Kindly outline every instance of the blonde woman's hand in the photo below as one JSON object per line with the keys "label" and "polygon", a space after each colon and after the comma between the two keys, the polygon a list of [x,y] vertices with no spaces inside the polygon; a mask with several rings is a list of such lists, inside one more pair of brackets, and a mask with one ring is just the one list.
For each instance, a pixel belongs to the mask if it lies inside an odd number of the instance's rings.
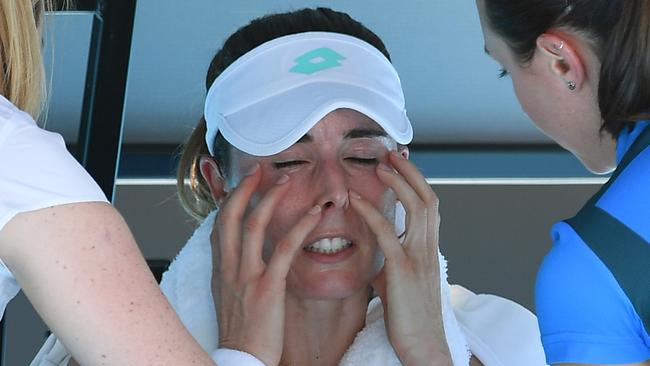
{"label": "blonde woman's hand", "polygon": [[389,161],[395,169],[381,163],[377,168],[377,175],[384,183],[395,191],[398,199],[404,205],[407,215],[406,230],[402,245],[396,235],[394,223],[389,221],[376,209],[356,192],[350,192],[352,206],[364,219],[376,236],[378,243],[385,255],[385,264],[372,285],[382,301],[387,332],[391,343],[403,365],[453,365],[445,336],[442,315],[438,246],[440,218],[438,208],[438,198],[415,166],[396,152],[391,152]]}
{"label": "blonde woman's hand", "polygon": [[305,238],[315,227],[320,217],[320,207],[316,206],[310,210],[276,246],[272,255],[267,264],[262,258],[262,252],[266,228],[276,208],[289,187],[287,175],[283,176],[265,195],[254,208],[247,212],[247,206],[262,177],[258,167],[254,172],[244,178],[236,189],[231,193],[222,206],[215,223],[211,237],[213,257],[212,291],[214,296],[219,326],[219,346],[246,352],[258,358],[268,366],[274,366],[280,362],[283,346],[286,278],[295,254],[299,251]]}

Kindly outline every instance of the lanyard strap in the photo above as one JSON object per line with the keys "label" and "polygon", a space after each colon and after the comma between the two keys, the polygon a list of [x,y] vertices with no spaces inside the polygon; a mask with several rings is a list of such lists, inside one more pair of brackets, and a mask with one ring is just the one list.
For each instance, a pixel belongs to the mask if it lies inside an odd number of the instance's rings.
{"label": "lanyard strap", "polygon": [[595,206],[597,202],[600,198],[617,179],[622,172],[643,150],[650,145],[650,125],[648,125],[637,138],[632,145],[624,155],[611,177],[601,188],[588,202],[582,209],[586,208],[589,206]]}
{"label": "lanyard strap", "polygon": [[626,153],[611,178],[590,200],[580,211],[576,216],[566,221],[607,267],[613,275],[631,302],[644,325],[646,332],[650,333],[650,244],[638,234],[605,211],[595,205],[598,200],[616,180],[624,169],[643,151],[650,145],[650,127],[646,127]]}

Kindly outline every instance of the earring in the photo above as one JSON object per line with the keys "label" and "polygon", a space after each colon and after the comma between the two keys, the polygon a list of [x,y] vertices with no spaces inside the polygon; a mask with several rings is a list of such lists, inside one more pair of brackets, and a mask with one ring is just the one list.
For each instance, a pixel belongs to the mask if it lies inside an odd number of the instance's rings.
{"label": "earring", "polygon": [[567,85],[568,89],[572,91],[576,89],[576,83],[573,81],[569,81],[568,83],[567,81]]}

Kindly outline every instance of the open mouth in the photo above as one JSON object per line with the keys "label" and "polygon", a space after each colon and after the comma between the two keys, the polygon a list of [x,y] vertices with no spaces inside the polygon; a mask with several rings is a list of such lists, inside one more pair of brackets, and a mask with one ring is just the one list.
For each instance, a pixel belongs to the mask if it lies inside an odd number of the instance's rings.
{"label": "open mouth", "polygon": [[335,254],[344,250],[352,246],[352,242],[345,238],[337,237],[332,238],[325,238],[318,240],[304,248],[305,251],[310,252],[322,254]]}

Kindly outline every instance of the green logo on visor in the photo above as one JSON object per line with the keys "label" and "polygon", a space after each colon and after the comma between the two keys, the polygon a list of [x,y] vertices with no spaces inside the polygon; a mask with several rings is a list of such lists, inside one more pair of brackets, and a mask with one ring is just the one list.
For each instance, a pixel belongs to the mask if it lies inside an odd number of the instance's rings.
{"label": "green logo on visor", "polygon": [[296,63],[289,71],[294,73],[311,74],[331,68],[341,66],[340,61],[346,58],[329,48],[323,47],[308,52],[295,59]]}

